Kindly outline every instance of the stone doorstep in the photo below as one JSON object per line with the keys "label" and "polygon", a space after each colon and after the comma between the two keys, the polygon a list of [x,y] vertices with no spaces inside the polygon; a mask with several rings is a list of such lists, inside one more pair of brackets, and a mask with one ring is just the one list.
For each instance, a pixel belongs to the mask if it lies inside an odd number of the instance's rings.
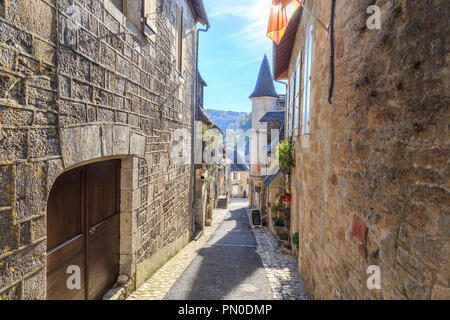
{"label": "stone doorstep", "polygon": [[102,300],[125,300],[133,293],[135,285],[135,280],[134,278],[130,278],[125,284],[120,285],[120,284],[116,282],[116,283],[112,289],[108,290],[106,294],[103,296]]}

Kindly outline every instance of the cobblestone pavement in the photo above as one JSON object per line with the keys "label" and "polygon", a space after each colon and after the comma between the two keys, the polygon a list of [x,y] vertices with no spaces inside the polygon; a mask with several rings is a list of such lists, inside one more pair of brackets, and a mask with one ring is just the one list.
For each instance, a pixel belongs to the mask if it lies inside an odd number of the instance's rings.
{"label": "cobblestone pavement", "polygon": [[[177,280],[183,273],[192,261],[197,255],[198,251],[203,248],[208,240],[222,222],[227,214],[229,209],[214,209],[213,220],[211,226],[205,226],[203,235],[197,241],[192,241],[167,262],[156,272],[127,299],[130,300],[162,300],[167,294]],[[231,207],[238,204],[230,204]]]}
{"label": "cobblestone pavement", "polygon": [[169,300],[269,300],[273,299],[271,287],[260,258],[257,252],[257,242],[248,220],[247,211],[248,203],[241,201],[237,207],[234,199],[227,214],[223,221],[201,250],[197,254],[181,277],[176,282],[165,298]]}
{"label": "cobblestone pavement", "polygon": [[[308,300],[308,294],[298,273],[298,265],[296,259],[290,255],[284,254],[280,251],[279,247],[274,237],[267,228],[261,227],[254,227],[253,230],[258,246],[257,252],[260,257],[274,295],[274,299],[279,300]],[[250,210],[247,210],[248,216],[250,220]]]}
{"label": "cobblestone pavement", "polygon": [[[245,247],[249,249],[255,246],[239,244],[240,240],[234,237],[227,239],[234,241],[230,244],[220,241],[223,237],[221,230],[227,230],[224,220],[229,221],[230,213],[234,210],[244,208],[249,204],[245,201],[235,200],[230,203],[229,209],[218,209],[214,211],[213,222],[210,227],[206,227],[203,235],[196,241],[191,242],[172,258],[127,299],[134,300],[154,300],[186,298],[198,299],[192,291],[192,283],[202,281],[194,281],[195,275],[201,260],[205,259],[205,254],[198,251],[212,250],[213,246],[215,250]],[[269,296],[273,293],[273,297],[269,297],[265,292],[266,299],[304,300],[308,297],[297,271],[297,264],[295,258],[281,253],[275,240],[268,230],[264,228],[254,228],[253,233],[256,239],[257,246],[256,251],[261,261],[259,270],[253,270],[261,276],[261,272],[264,268],[264,282],[268,288]],[[221,295],[225,299],[244,299],[236,291],[245,291],[251,296],[250,284],[242,283],[234,287],[234,292]],[[222,265],[221,268],[231,269],[233,265]],[[237,230],[228,230],[232,233],[238,234]],[[199,293],[208,288],[200,288]],[[227,286],[227,282],[221,285]],[[217,230],[220,225],[221,229]]]}

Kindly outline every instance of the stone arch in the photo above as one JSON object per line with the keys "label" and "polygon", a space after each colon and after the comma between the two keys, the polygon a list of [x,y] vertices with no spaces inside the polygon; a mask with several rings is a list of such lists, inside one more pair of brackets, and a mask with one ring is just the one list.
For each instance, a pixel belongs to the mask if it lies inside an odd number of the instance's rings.
{"label": "stone arch", "polygon": [[135,155],[143,158],[145,151],[145,136],[133,130],[128,125],[112,124],[89,124],[82,126],[70,127],[62,128],[60,132],[60,137],[61,151],[63,160],[63,164],[65,168],[71,167],[77,163],[81,163],[95,159],[116,156],[114,157]]}
{"label": "stone arch", "polygon": [[[47,201],[54,183],[61,174],[82,166],[92,163],[121,158],[120,190],[120,274],[125,274],[129,276],[130,280],[125,288],[135,288],[135,282],[136,262],[134,243],[136,220],[134,199],[140,197],[140,190],[138,190],[138,177],[139,159],[146,162],[144,155],[145,149],[146,137],[134,131],[127,125],[115,124],[86,124],[88,125],[60,128],[61,159],[53,161],[52,169],[48,166]],[[45,212],[47,202],[45,202]]]}

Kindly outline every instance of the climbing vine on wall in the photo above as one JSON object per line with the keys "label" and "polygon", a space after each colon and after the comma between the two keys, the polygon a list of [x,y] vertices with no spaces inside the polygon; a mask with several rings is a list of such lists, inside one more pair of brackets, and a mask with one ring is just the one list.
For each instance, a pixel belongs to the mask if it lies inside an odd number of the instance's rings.
{"label": "climbing vine on wall", "polygon": [[291,171],[291,167],[293,164],[293,148],[290,139],[286,139],[279,142],[276,149],[276,156],[278,165],[281,171],[284,175],[289,175]]}

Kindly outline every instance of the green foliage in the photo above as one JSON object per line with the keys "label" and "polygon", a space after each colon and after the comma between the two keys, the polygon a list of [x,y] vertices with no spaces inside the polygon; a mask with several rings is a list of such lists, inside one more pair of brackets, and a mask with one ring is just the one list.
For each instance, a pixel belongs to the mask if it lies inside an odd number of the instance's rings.
{"label": "green foliage", "polygon": [[278,164],[282,173],[286,175],[290,174],[291,167],[293,164],[293,147],[291,142],[289,138],[279,142],[276,149],[276,153]]}
{"label": "green foliage", "polygon": [[292,239],[292,243],[296,245],[298,248],[299,244],[299,232],[297,232],[293,234]]}
{"label": "green foliage", "polygon": [[276,213],[278,211],[279,207],[277,205],[273,205],[271,209],[273,213]]}
{"label": "green foliage", "polygon": [[[224,111],[222,110],[206,109],[207,113],[213,121],[220,129],[224,131],[229,128],[232,129],[236,129],[240,128],[243,120],[248,114],[244,112]],[[251,127],[251,120],[250,125]]]}
{"label": "green foliage", "polygon": [[208,172],[208,177],[204,180],[209,181],[215,181],[215,175],[217,174],[220,167],[219,165],[214,165],[208,169],[207,174]]}
{"label": "green foliage", "polygon": [[275,226],[278,227],[284,227],[284,219],[282,218],[278,218],[275,222]]}

